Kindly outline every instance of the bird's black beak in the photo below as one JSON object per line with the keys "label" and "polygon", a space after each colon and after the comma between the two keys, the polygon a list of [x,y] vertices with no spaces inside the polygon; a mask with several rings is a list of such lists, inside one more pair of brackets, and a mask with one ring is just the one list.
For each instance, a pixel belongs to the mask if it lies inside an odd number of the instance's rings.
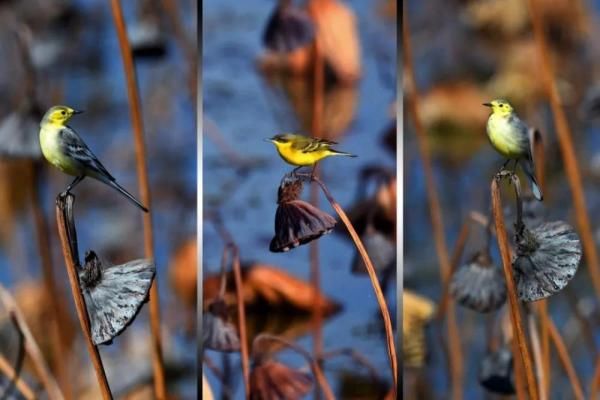
{"label": "bird's black beak", "polygon": [[492,107],[492,104],[490,103],[482,103],[482,105],[488,107]]}
{"label": "bird's black beak", "polygon": [[263,139],[263,141],[268,142],[273,142],[273,138],[267,138]]}
{"label": "bird's black beak", "polygon": [[80,114],[84,112],[84,110],[73,110],[73,112],[71,113],[76,114]]}

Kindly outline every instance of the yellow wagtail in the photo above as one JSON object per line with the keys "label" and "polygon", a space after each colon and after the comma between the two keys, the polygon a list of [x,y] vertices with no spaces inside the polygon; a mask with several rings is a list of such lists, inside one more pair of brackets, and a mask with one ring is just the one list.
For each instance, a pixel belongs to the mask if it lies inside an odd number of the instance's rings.
{"label": "yellow wagtail", "polygon": [[269,139],[264,139],[273,143],[282,159],[288,163],[297,167],[293,170],[295,171],[304,166],[313,166],[321,160],[330,156],[343,156],[356,157],[356,155],[332,149],[331,146],[338,143],[324,139],[313,138],[302,135],[289,134],[279,134]]}
{"label": "yellow wagtail", "polygon": [[54,106],[47,111],[40,124],[40,144],[43,155],[51,164],[63,172],[76,177],[72,183],[66,188],[65,195],[87,176],[94,178],[108,185],[117,190],[144,211],[148,213],[148,209],[122,187],[115,180],[74,130],[66,124],[73,115],[83,112],[64,106]]}
{"label": "yellow wagtail", "polygon": [[497,99],[483,105],[491,108],[492,111],[487,122],[487,135],[493,147],[502,155],[508,159],[504,164],[503,168],[507,165],[510,160],[515,160],[515,165],[521,161],[520,165],[530,181],[533,193],[537,200],[542,201],[543,197],[535,178],[535,169],[530,147],[529,130],[527,126],[517,115],[512,107],[506,100]]}

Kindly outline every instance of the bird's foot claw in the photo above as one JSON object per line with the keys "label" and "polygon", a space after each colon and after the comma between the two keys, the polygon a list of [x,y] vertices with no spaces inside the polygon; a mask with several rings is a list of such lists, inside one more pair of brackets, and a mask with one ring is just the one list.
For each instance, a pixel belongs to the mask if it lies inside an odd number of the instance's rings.
{"label": "bird's foot claw", "polygon": [[503,178],[512,178],[515,174],[515,172],[507,169],[502,168],[495,174],[495,178],[496,180],[500,180]]}

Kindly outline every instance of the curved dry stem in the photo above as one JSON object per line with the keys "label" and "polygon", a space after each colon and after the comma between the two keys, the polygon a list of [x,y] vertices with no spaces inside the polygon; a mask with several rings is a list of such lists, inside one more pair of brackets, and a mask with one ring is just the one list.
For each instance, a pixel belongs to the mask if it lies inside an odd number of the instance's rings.
{"label": "curved dry stem", "polygon": [[[459,265],[468,237],[470,228],[470,220],[467,219],[462,226],[453,251],[451,260],[450,277],[454,274]],[[449,295],[449,288],[451,279],[447,279],[443,284],[442,296],[438,308],[438,312],[436,318],[441,322],[445,317],[446,312],[450,296]]]}
{"label": "curved dry stem", "polygon": [[[427,195],[436,251],[439,260],[440,274],[442,286],[446,285],[450,278],[451,268],[445,236],[441,207],[434,181],[430,155],[426,133],[419,116],[419,94],[416,86],[413,68],[407,5],[404,1],[403,8],[403,22],[402,26],[403,32],[402,38],[403,42],[406,91],[405,100],[415,129],[419,152],[422,160],[426,184]],[[458,400],[463,398],[463,390],[462,383],[464,370],[461,345],[453,302],[451,298],[447,302],[447,327],[449,344],[448,348],[449,370],[451,381],[452,398]]]}
{"label": "curved dry stem", "polygon": [[[24,380],[19,376],[15,370],[4,356],[0,353],[0,373],[4,374],[8,379],[17,389],[27,400],[35,400],[36,396],[34,392]],[[3,396],[10,394],[7,392],[0,393]],[[9,390],[10,386],[6,389]]]}
{"label": "curved dry stem", "polygon": [[550,370],[551,357],[549,343],[549,336],[548,319],[549,319],[547,299],[543,299],[536,303],[540,321],[541,345],[542,367],[543,371],[542,378],[542,385],[546,393],[551,393],[551,368]]}
{"label": "curved dry stem", "polygon": [[324,360],[332,358],[340,355],[344,355],[349,357],[357,363],[361,365],[368,370],[372,380],[375,382],[379,382],[380,378],[376,368],[365,356],[356,350],[352,348],[343,348],[326,352],[321,355],[321,359]]}
{"label": "curved dry stem", "polygon": [[556,348],[557,352],[569,379],[573,392],[574,397],[578,400],[582,400],[585,398],[581,384],[578,378],[567,349],[563,341],[561,336],[551,318],[548,318],[548,325],[550,337]]}
{"label": "curved dry stem", "polygon": [[262,333],[255,337],[253,344],[253,357],[255,357],[257,352],[256,349],[258,343],[262,340],[269,340],[278,342],[295,351],[304,357],[311,367],[314,376],[322,390],[327,400],[334,400],[335,397],[321,369],[318,364],[310,354],[310,353],[305,350],[301,347],[284,339],[274,335]]}
{"label": "curved dry stem", "polygon": [[498,245],[500,251],[507,288],[510,310],[510,315],[514,334],[527,381],[527,389],[531,400],[538,400],[537,386],[531,364],[531,359],[521,320],[519,308],[519,301],[517,297],[512,269],[512,264],[510,258],[510,252],[507,235],[505,227],[500,192],[498,183],[499,175],[492,182],[491,187],[492,207]]}
{"label": "curved dry stem", "polygon": [[596,362],[596,364],[592,379],[590,386],[590,398],[593,399],[597,398],[598,392],[598,390],[600,386],[600,356],[598,356]]}
{"label": "curved dry stem", "polygon": [[380,286],[374,267],[366,250],[363,244],[346,214],[340,205],[334,199],[324,183],[317,176],[312,176],[312,180],[318,183],[326,197],[346,227],[358,251],[362,258],[365,265],[373,287],[374,292],[378,302],[383,319],[386,336],[387,347],[395,390],[397,390],[398,371],[396,354],[392,324],[390,315],[385,298]]}
{"label": "curved dry stem", "polygon": [[92,362],[103,399],[105,400],[113,398],[110,389],[102,361],[97,346],[93,343],[89,318],[83,295],[80,287],[77,267],[79,264],[77,253],[77,239],[73,215],[73,210],[74,196],[68,193],[66,197],[58,197],[56,203],[56,213],[57,223],[61,245],[67,271],[72,294],[76,308],[77,313],[90,357]]}
{"label": "curved dry stem", "polygon": [[233,268],[235,280],[239,327],[242,365],[243,376],[246,393],[246,398],[249,398],[250,394],[249,375],[249,367],[248,342],[246,329],[245,308],[243,292],[243,282],[242,282],[238,248],[235,244],[231,243],[233,259]]}
{"label": "curved dry stem", "polygon": [[[191,36],[184,31],[178,8],[177,9],[178,2],[171,0],[162,0],[163,9],[169,18],[169,21],[175,37],[184,53],[188,64],[190,65],[188,73],[189,79],[188,78],[189,84],[190,96],[195,105],[197,98],[197,91],[198,87],[197,82],[198,75],[197,70],[197,62],[198,58],[197,51],[197,46]],[[198,2],[197,4],[202,4]]]}
{"label": "curved dry stem", "polygon": [[539,9],[536,4],[539,0],[528,0],[528,3],[539,60],[542,78],[552,111],[560,149],[573,200],[577,223],[582,242],[584,255],[586,259],[590,276],[597,295],[600,296],[600,264],[586,205],[581,176],[572,140],[572,136],[565,113],[561,106],[561,102],[552,67],[552,62],[548,53],[542,19]]}
{"label": "curved dry stem", "polygon": [[548,393],[544,384],[545,380],[543,362],[541,351],[541,346],[537,328],[534,315],[528,309],[527,314],[528,322],[534,361],[536,370],[536,374],[538,381],[538,392],[541,400],[548,400]]}
{"label": "curved dry stem", "polygon": [[212,359],[204,355],[203,359],[203,363],[213,374],[222,385],[221,389],[223,392],[223,398],[233,399],[234,395],[231,389],[227,384],[224,374],[216,365],[212,360]]}
{"label": "curved dry stem", "polygon": [[[136,76],[132,53],[127,34],[126,25],[121,7],[120,0],[111,0],[111,7],[113,18],[117,33],[126,79],[128,97],[133,129],[133,134],[135,143],[136,165],[141,201],[149,210],[151,207],[151,199],[146,164],[146,153],[143,134],[144,130]],[[158,400],[165,400],[167,396],[165,379],[160,322],[160,307],[158,287],[158,279],[154,279],[152,283],[149,296],[151,336],[151,342],[152,364],[154,376],[154,387],[155,395]],[[143,214],[144,245],[146,258],[155,259],[154,250],[151,211]]]}
{"label": "curved dry stem", "polygon": [[62,400],[64,397],[55,379],[52,375],[49,368],[37,343],[27,324],[24,316],[13,298],[6,288],[0,284],[0,299],[8,311],[16,326],[19,330],[25,340],[25,348],[32,361],[36,373],[39,377],[50,399]]}
{"label": "curved dry stem", "polygon": [[228,254],[234,255],[234,247],[231,243],[227,243],[224,247],[222,254],[220,269],[220,275],[221,273],[220,280],[219,299],[224,299],[226,291],[227,273],[228,258]]}

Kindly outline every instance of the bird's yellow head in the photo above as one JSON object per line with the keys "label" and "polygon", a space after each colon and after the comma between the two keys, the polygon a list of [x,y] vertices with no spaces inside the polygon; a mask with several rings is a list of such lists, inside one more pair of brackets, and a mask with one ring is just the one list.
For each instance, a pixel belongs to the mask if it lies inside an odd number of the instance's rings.
{"label": "bird's yellow head", "polygon": [[265,140],[271,142],[278,148],[290,146],[293,142],[296,137],[296,135],[292,134],[279,134]]}
{"label": "bird's yellow head", "polygon": [[66,124],[74,114],[78,114],[83,111],[75,110],[67,106],[52,106],[46,113],[43,118],[43,122],[62,126]]}
{"label": "bird's yellow head", "polygon": [[488,103],[484,103],[483,105],[491,108],[493,114],[502,115],[509,115],[513,112],[513,108],[506,100],[500,99],[496,99]]}

